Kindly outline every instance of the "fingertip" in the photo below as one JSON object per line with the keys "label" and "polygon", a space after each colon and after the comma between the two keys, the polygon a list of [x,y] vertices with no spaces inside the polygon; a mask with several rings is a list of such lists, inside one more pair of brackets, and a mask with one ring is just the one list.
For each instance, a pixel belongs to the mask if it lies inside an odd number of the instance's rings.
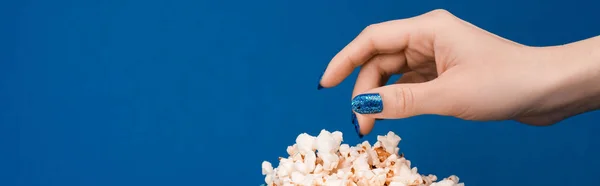
{"label": "fingertip", "polygon": [[[328,65],[325,70],[321,73],[321,76],[319,80],[317,89],[319,90],[333,87],[338,85],[341,81],[338,81],[339,77],[340,78],[340,74],[336,74],[336,70],[335,66],[333,67],[330,65]],[[332,72],[333,74],[333,75],[331,74]],[[343,77],[343,76],[341,77],[342,79]]]}
{"label": "fingertip", "polygon": [[335,87],[340,84],[345,78],[351,74],[352,70],[350,70],[350,73],[343,72],[340,72],[340,69],[335,67],[330,67],[324,71],[319,82],[318,88],[319,87],[321,88],[319,89]]}
{"label": "fingertip", "polygon": [[354,118],[354,120],[358,135],[362,138],[363,136],[367,135],[372,131],[374,122],[374,119],[358,115],[353,112],[355,120]]}

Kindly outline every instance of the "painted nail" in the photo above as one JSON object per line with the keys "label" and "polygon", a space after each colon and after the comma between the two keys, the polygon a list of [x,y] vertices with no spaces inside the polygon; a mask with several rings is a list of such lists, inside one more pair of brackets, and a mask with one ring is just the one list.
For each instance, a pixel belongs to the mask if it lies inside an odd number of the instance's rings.
{"label": "painted nail", "polygon": [[352,109],[356,112],[362,114],[373,114],[382,112],[383,108],[383,103],[381,97],[378,93],[370,93],[368,94],[361,94],[355,97],[352,101]]}
{"label": "painted nail", "polygon": [[319,76],[319,81],[317,90],[322,90],[320,89],[326,88],[322,86],[320,82],[321,81],[323,76],[326,69],[327,68],[323,69],[323,70],[320,77]]}
{"label": "painted nail", "polygon": [[363,136],[360,132],[360,126],[359,126],[357,118],[355,113],[353,111],[352,114],[352,123],[354,126],[356,132],[360,139],[361,138],[362,140]]}

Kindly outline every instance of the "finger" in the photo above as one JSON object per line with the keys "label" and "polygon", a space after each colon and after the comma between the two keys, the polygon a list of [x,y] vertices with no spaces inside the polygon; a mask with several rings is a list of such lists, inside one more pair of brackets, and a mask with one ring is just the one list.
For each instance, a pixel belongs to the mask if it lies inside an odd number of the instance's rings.
{"label": "finger", "polygon": [[444,84],[440,82],[439,78],[434,80],[422,83],[396,84],[375,88],[358,95],[352,100],[353,110],[360,115],[373,118],[390,118],[388,119],[405,118],[425,114],[448,115],[453,103],[451,99],[446,99],[443,93],[447,90]]}
{"label": "finger", "polygon": [[372,25],[366,28],[351,42],[344,48],[331,60],[320,81],[320,85],[324,87],[331,87],[338,84],[349,75],[350,75],[355,68],[366,63],[369,59],[377,54],[383,54],[396,53],[404,50],[409,47],[409,41],[414,40],[410,43],[418,43],[423,46],[414,46],[433,51],[433,46],[436,30],[439,24],[436,24],[441,17],[449,17],[447,11],[433,11],[426,14],[411,18],[390,21]]}
{"label": "finger", "polygon": [[376,56],[369,60],[369,62],[362,66],[357,77],[352,95],[353,97],[368,90],[385,85],[390,76],[397,73],[404,71],[405,67],[405,58],[403,54],[385,54]]}
{"label": "finger", "polygon": [[[366,63],[361,67],[353,90],[352,97],[371,89],[385,85],[389,79],[391,75],[399,72],[403,70],[403,66],[405,59],[404,54],[400,53],[395,54],[390,54],[378,55],[372,58]],[[353,120],[355,126],[360,126],[357,127],[359,134],[368,134],[373,127],[375,120],[374,118],[359,116],[361,115],[357,115],[355,120]]]}
{"label": "finger", "polygon": [[419,73],[415,72],[416,71],[412,71],[402,74],[402,75],[395,83],[395,84],[408,83],[420,83],[425,82],[430,80]]}

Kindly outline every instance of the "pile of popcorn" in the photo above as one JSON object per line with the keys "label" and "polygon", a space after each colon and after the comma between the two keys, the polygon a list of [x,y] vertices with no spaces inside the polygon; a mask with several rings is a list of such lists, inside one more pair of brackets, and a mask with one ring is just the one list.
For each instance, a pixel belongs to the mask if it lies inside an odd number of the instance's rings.
{"label": "pile of popcorn", "polygon": [[297,136],[295,144],[287,147],[288,158],[279,157],[279,167],[273,168],[272,164],[266,161],[262,162],[262,173],[265,177],[266,184],[270,186],[324,185],[339,186],[464,186],[464,183],[459,183],[459,178],[453,175],[438,182],[436,175],[419,175],[416,167],[411,168],[411,162],[404,158],[404,154],[398,154],[398,145],[401,139],[395,133],[391,132],[384,136],[377,136],[377,142],[372,146],[367,141],[352,147],[347,144],[340,144],[343,140],[342,133],[338,131],[331,133],[326,130],[322,130],[319,135],[315,137],[304,133]]}

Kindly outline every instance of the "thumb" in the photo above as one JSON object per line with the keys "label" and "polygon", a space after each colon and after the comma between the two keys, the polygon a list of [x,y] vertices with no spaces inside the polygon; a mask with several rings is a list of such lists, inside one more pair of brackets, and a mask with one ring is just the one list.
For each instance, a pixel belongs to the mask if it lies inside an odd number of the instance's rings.
{"label": "thumb", "polygon": [[447,115],[450,106],[451,99],[444,99],[444,86],[434,80],[423,83],[399,84],[389,85],[372,89],[353,98],[352,103],[352,107],[353,111],[359,114],[374,118],[384,118],[388,119],[405,118],[425,114],[430,114]]}

